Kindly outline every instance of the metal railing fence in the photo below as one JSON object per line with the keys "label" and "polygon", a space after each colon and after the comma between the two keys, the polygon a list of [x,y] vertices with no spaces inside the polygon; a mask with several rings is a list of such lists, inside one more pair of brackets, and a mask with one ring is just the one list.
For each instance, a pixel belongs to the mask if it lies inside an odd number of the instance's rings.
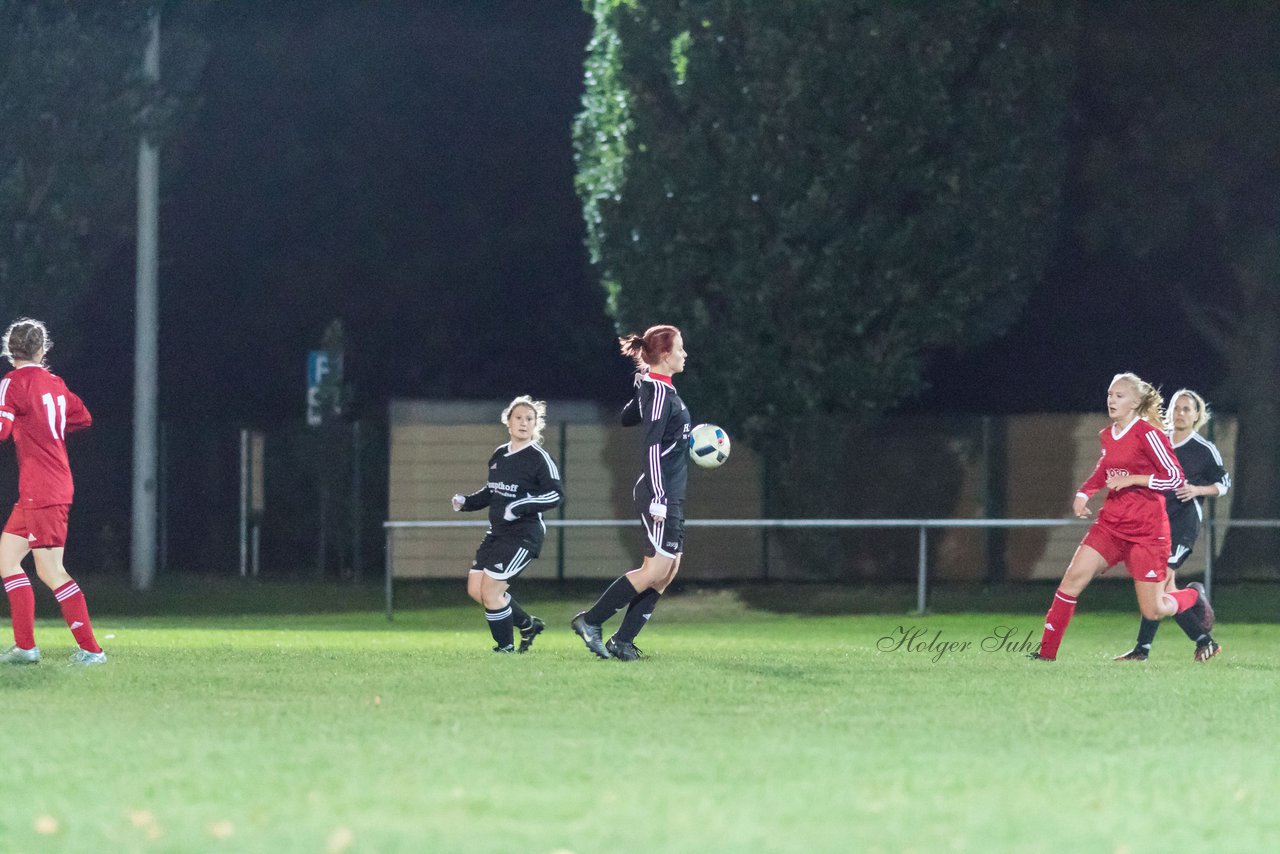
{"label": "metal railing fence", "polygon": [[[843,529],[861,528],[872,529],[914,528],[918,530],[917,602],[916,614],[926,613],[928,582],[928,530],[943,528],[1041,528],[1089,525],[1093,519],[948,519],[944,518],[926,519],[898,518],[894,519],[715,519],[685,520],[684,527],[784,529],[788,528]],[[482,520],[439,520],[435,521],[387,521],[383,523],[385,534],[385,582],[386,616],[389,621],[393,619],[394,595],[393,536],[398,529],[485,528],[489,522]],[[1204,521],[1211,545],[1207,548],[1204,584],[1207,593],[1212,594],[1213,560],[1212,534],[1216,528],[1280,528],[1280,519],[1263,520],[1245,519],[1214,519],[1210,517]],[[636,525],[636,519],[623,519],[546,520],[546,526],[557,528],[628,527]]]}

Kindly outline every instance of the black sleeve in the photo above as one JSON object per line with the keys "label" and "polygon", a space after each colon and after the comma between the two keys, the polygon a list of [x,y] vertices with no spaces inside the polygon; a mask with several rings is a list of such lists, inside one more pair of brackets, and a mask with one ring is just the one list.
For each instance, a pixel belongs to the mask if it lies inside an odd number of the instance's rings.
{"label": "black sleeve", "polygon": [[477,491],[465,496],[465,499],[461,511],[474,511],[488,507],[491,502],[492,495],[490,490],[487,485]]}
{"label": "black sleeve", "polygon": [[635,376],[633,394],[631,398],[624,406],[620,414],[620,419],[622,427],[631,427],[641,423],[642,419],[640,398],[643,384],[643,373],[637,372]]}
{"label": "black sleeve", "polygon": [[620,414],[620,419],[622,427],[631,427],[641,423],[642,419],[640,407],[637,396],[633,396],[624,406]]}
{"label": "black sleeve", "polygon": [[[466,496],[461,510],[465,512],[479,510],[488,507],[492,500],[492,493],[487,484],[484,487]],[[487,465],[487,469],[492,466],[498,456],[501,449],[497,449],[490,457]]]}
{"label": "black sleeve", "polygon": [[1213,485],[1218,487],[1220,495],[1225,495],[1231,486],[1231,478],[1223,465],[1220,453],[1215,444],[1207,443],[1208,456],[1202,473],[1205,477],[1205,483],[1199,485]]}

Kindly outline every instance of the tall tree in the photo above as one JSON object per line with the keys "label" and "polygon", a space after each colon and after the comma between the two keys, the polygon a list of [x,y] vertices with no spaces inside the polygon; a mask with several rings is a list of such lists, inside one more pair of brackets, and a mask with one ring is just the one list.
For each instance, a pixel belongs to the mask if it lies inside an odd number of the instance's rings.
{"label": "tall tree", "polygon": [[[166,78],[159,88],[147,84],[140,73],[149,7],[142,3],[80,4],[0,0],[0,126],[6,129],[0,140],[0,319],[28,312],[53,319],[66,316],[104,257],[132,234],[138,134],[144,120],[163,137],[190,104],[190,88],[202,63],[201,42],[186,30],[174,30],[165,54]],[[77,334],[70,324],[55,325],[58,336],[75,345]]]}
{"label": "tall tree", "polygon": [[682,325],[692,356],[687,384],[703,415],[727,423],[757,445],[778,434],[795,436],[813,416],[836,415],[855,425],[919,392],[924,361],[939,347],[974,344],[1000,332],[1016,317],[1053,241],[1064,165],[1063,125],[1071,80],[1072,20],[1067,7],[1005,0],[975,0],[930,6],[857,0],[586,0],[596,24],[586,63],[586,91],[575,134],[589,247],[619,326],[635,330],[657,321]]}
{"label": "tall tree", "polygon": [[[1092,202],[1086,225],[1096,244],[1117,248],[1148,264],[1156,264],[1192,243],[1217,256],[1218,280],[1206,286],[1194,276],[1173,274],[1165,285],[1166,311],[1184,311],[1200,334],[1200,342],[1188,342],[1188,360],[1198,344],[1223,357],[1230,377],[1223,388],[1210,390],[1223,408],[1238,413],[1232,516],[1239,518],[1280,518],[1280,403],[1273,391],[1280,378],[1280,64],[1280,9],[1273,4],[1168,5],[1091,3],[1084,19],[1087,51],[1082,76],[1097,127],[1086,161],[1085,175]],[[1225,576],[1274,572],[1274,558],[1280,537],[1275,531],[1229,530],[1220,567]],[[1152,317],[1151,333],[1159,329],[1159,317]]]}

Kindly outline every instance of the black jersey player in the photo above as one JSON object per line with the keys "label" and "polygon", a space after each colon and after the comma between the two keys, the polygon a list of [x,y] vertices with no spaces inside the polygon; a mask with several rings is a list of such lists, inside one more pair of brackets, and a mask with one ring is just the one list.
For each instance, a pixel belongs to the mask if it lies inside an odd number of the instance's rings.
{"label": "black jersey player", "polygon": [[[641,566],[617,578],[591,608],[576,615],[570,626],[597,657],[633,661],[640,657],[633,640],[653,614],[659,598],[677,574],[683,550],[684,506],[688,473],[688,441],[691,421],[689,412],[673,385],[673,377],[684,369],[686,354],[681,333],[674,325],[651,326],[643,335],[629,335],[618,339],[623,353],[634,360],[638,369],[632,398],[624,407],[621,415],[624,426],[644,425],[642,470],[633,490],[634,507],[645,532],[644,559]],[[626,606],[627,611],[617,632],[605,643],[601,625]]]}
{"label": "black jersey player", "polygon": [[484,487],[469,495],[454,495],[452,501],[455,511],[472,511],[488,507],[490,525],[479,547],[468,577],[468,594],[482,605],[495,643],[494,652],[514,652],[514,632],[518,627],[521,637],[519,652],[526,652],[544,627],[543,621],[528,614],[508,592],[509,583],[539,555],[546,529],[541,514],[561,504],[563,493],[558,466],[541,444],[546,412],[545,403],[523,395],[512,400],[501,415],[511,440],[495,449],[488,462],[488,480]]}
{"label": "black jersey player", "polygon": [[[1200,497],[1225,495],[1230,487],[1230,478],[1217,447],[1198,432],[1210,419],[1207,404],[1199,394],[1189,389],[1180,389],[1171,398],[1169,417],[1172,445],[1185,475],[1186,485],[1165,494],[1166,508],[1170,526],[1170,553],[1167,585],[1174,585],[1174,571],[1182,566],[1191,553],[1198,536],[1203,515]],[[1179,615],[1174,620],[1196,644],[1195,661],[1207,661],[1222,650],[1210,633],[1213,626],[1213,612],[1209,610],[1199,622],[1189,616]],[[1159,623],[1143,619],[1135,647],[1115,660],[1146,660]],[[1203,586],[1194,581],[1189,587],[1198,587],[1203,595]]]}

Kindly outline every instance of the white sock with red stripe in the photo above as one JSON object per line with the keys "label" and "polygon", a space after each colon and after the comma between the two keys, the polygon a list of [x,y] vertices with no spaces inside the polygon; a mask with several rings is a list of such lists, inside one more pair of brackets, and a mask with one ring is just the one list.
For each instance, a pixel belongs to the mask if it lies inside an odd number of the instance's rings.
{"label": "white sock with red stripe", "polygon": [[15,644],[20,648],[28,650],[35,647],[34,628],[35,599],[33,590],[28,577],[23,571],[3,579],[4,588],[10,604]]}
{"label": "white sock with red stripe", "polygon": [[102,651],[94,636],[85,597],[73,579],[53,591],[65,620],[79,646],[86,651],[97,653]]}

